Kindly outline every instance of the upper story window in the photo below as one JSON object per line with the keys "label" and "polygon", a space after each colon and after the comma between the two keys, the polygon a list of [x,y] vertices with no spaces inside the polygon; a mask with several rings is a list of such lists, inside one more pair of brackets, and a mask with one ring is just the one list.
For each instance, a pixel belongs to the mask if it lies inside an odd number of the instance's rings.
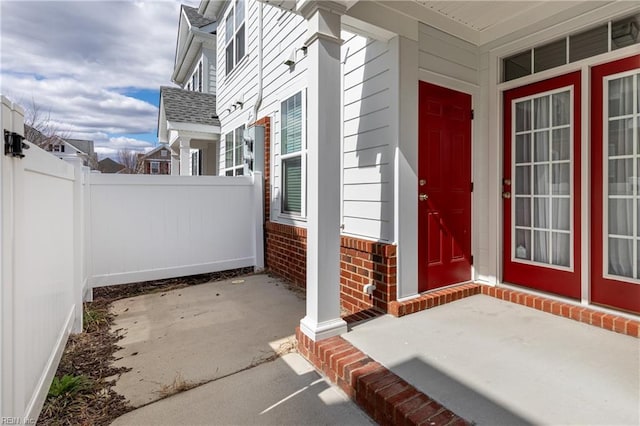
{"label": "upper story window", "polygon": [[226,18],[225,27],[225,50],[226,74],[230,73],[238,62],[245,56],[245,0],[235,0],[234,4]]}
{"label": "upper story window", "polygon": [[524,51],[503,59],[503,81],[508,81],[604,53],[639,43],[640,39],[638,32],[640,25],[640,14],[610,22],[603,25],[580,32]]}
{"label": "upper story window", "polygon": [[243,137],[245,126],[243,125],[226,134],[225,137],[225,176],[239,176],[244,174],[244,139]]}
{"label": "upper story window", "polygon": [[281,127],[281,139],[279,160],[281,173],[280,184],[282,196],[280,212],[297,216],[304,216],[305,212],[306,176],[306,147],[305,122],[306,110],[304,112],[303,93],[299,92],[281,103],[280,119]]}

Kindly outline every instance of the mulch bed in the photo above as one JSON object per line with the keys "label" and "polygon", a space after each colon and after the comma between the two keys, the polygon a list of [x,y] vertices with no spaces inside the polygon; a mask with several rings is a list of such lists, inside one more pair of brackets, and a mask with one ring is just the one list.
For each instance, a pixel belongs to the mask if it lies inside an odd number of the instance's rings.
{"label": "mulch bed", "polygon": [[66,375],[73,376],[83,376],[87,385],[56,396],[48,395],[38,420],[38,425],[108,425],[116,418],[133,409],[124,398],[113,390],[117,376],[129,370],[125,367],[114,368],[111,363],[117,359],[113,355],[120,347],[116,344],[123,336],[110,330],[115,317],[110,311],[111,303],[119,299],[161,291],[167,291],[210,282],[223,280],[251,273],[254,268],[242,268],[234,270],[177,278],[103,287],[94,289],[94,301],[84,303],[83,333],[71,335],[68,340],[55,376],[61,378]]}

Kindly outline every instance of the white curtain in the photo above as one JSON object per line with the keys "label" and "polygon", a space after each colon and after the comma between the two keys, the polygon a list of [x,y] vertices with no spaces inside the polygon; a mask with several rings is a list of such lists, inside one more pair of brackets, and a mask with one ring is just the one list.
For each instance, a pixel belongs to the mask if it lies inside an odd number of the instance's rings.
{"label": "white curtain", "polygon": [[628,116],[638,112],[636,107],[634,112],[633,97],[633,80],[636,76],[628,76],[622,78],[610,80],[608,86],[608,141],[605,145],[608,159],[608,174],[607,178],[608,198],[606,207],[608,212],[608,273],[614,275],[628,277],[634,277],[634,247],[636,243],[636,235],[634,235],[634,225],[638,215],[636,203],[638,196],[637,162],[638,152],[633,136],[633,119]]}
{"label": "white curtain", "polygon": [[[518,197],[516,204],[516,225],[520,227],[516,232],[515,256],[541,263],[569,266],[571,253],[570,214],[571,186],[570,167],[570,91],[560,93],[539,97],[516,104],[515,128],[518,133],[516,140],[516,193]],[[523,220],[528,216],[532,220]]]}

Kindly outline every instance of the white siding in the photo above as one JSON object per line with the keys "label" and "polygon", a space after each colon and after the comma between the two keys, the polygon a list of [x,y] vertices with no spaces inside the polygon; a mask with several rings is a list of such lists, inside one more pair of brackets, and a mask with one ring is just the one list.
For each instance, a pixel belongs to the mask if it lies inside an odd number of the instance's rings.
{"label": "white siding", "polygon": [[213,49],[203,49],[203,91],[215,95],[217,91],[216,80],[216,51]]}
{"label": "white siding", "polygon": [[394,113],[391,101],[392,74],[391,70],[394,66],[388,43],[344,32],[342,36],[345,42],[342,48],[343,70],[343,179],[342,204],[344,233],[376,240],[394,241],[393,228],[394,213],[393,204],[393,162],[396,135],[392,134],[391,125]]}
{"label": "white siding", "polygon": [[478,76],[479,60],[478,49],[473,45],[429,26],[421,23],[419,27],[419,68],[426,70],[458,80],[473,84],[478,84]]}
{"label": "white siding", "polygon": [[[390,94],[393,83],[390,68],[394,66],[388,43],[343,32],[345,42],[342,48],[344,101],[343,146],[343,213],[344,233],[375,240],[394,241],[393,228],[394,213],[393,204],[393,158],[397,137],[390,128],[394,114]],[[261,106],[256,117],[250,117],[257,98],[258,62],[257,58],[258,6],[254,0],[249,0],[247,17],[248,55],[228,77],[224,75],[225,65],[224,25],[219,25],[218,42],[218,112],[222,125],[222,140],[220,146],[220,170],[224,170],[224,134],[254,119],[269,116],[272,120],[271,151],[272,219],[304,226],[304,222],[298,222],[279,217],[280,195],[280,170],[279,163],[280,141],[280,102],[306,88],[307,59],[301,49],[307,34],[307,24],[303,17],[265,4],[263,11],[263,89]],[[283,63],[293,55],[296,64],[290,67]],[[243,100],[243,107],[234,109],[232,104],[237,100]],[[224,13],[219,22],[224,22]]]}
{"label": "white siding", "polygon": [[[296,65],[291,67],[284,64],[285,60],[291,56],[294,50],[302,48],[305,39],[307,26],[305,20],[300,16],[265,4],[264,12],[263,47],[264,54],[263,63],[263,99],[258,118],[268,116],[272,117],[271,160],[271,181],[272,187],[271,218],[278,221],[280,201],[280,115],[280,103],[306,87],[306,78],[307,62],[306,58],[301,50],[295,52]],[[304,226],[304,222],[288,222]],[[279,219],[286,222],[286,219]]]}
{"label": "white siding", "polygon": [[[258,34],[258,3],[254,0],[247,0],[247,9],[245,15],[245,35],[246,41],[245,56],[227,76],[226,72],[225,53],[225,41],[226,35],[225,21],[229,5],[220,13],[217,40],[217,97],[216,101],[217,107],[217,113],[221,122],[221,137],[219,161],[219,173],[224,175],[224,156],[225,148],[224,135],[239,126],[248,123],[256,101],[257,95],[258,64],[257,60]],[[242,107],[235,103],[242,102]]]}

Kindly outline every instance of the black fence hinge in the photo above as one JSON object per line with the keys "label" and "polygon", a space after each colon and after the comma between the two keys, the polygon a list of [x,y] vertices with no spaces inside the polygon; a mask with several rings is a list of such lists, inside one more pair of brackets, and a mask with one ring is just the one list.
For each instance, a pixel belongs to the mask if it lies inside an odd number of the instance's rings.
{"label": "black fence hinge", "polygon": [[20,158],[24,158],[23,149],[29,149],[29,145],[28,145],[23,142],[24,138],[23,136],[15,132],[10,132],[6,129],[4,132],[4,154]]}

